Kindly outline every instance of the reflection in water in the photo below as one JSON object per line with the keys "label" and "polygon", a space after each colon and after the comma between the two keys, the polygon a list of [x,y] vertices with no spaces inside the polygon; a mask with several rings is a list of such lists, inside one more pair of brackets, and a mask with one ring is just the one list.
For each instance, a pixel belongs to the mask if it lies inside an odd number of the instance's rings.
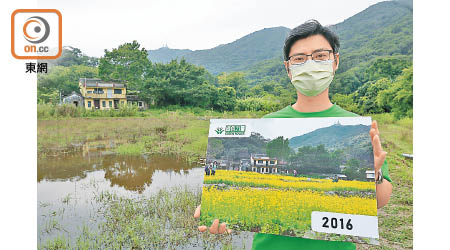
{"label": "reflection in water", "polygon": [[84,225],[88,225],[94,231],[100,221],[97,212],[101,205],[96,199],[104,194],[113,193],[127,198],[138,199],[149,197],[162,188],[169,188],[177,186],[188,186],[195,189],[200,189],[203,181],[203,169],[189,164],[182,159],[178,159],[174,156],[147,156],[143,155],[131,156],[123,156],[115,154],[103,147],[91,148],[55,157],[38,158],[37,187],[38,242],[42,243],[63,233],[72,240],[76,240],[76,236],[80,234]]}
{"label": "reflection in water", "polygon": [[107,151],[102,152],[92,152],[87,154],[82,152],[77,152],[58,157],[51,157],[38,160],[37,179],[38,183],[43,180],[50,181],[64,181],[68,180],[75,181],[86,178],[87,173],[95,171],[104,171],[104,178],[110,181],[111,186],[117,185],[131,191],[137,191],[141,193],[144,189],[152,183],[152,177],[155,172],[159,170],[176,174],[189,174],[189,170],[194,167],[186,162],[186,161],[169,156],[154,156],[150,157],[146,155],[138,156],[122,156],[113,154]]}

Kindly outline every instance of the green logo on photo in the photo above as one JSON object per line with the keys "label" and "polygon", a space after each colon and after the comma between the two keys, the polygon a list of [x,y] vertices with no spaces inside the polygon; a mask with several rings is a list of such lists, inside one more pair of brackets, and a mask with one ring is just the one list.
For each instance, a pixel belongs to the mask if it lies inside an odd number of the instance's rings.
{"label": "green logo on photo", "polygon": [[224,130],[223,129],[222,127],[217,127],[219,128],[215,128],[217,129],[215,130],[217,134],[222,134]]}
{"label": "green logo on photo", "polygon": [[225,130],[225,135],[243,135],[245,134],[246,126],[247,125],[226,125]]}

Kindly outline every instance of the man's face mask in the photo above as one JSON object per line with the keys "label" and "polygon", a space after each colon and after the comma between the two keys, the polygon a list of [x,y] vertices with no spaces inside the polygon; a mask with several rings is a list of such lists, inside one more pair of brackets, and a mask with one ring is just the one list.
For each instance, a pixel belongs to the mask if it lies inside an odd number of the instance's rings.
{"label": "man's face mask", "polygon": [[289,67],[292,77],[291,81],[297,91],[306,96],[316,96],[323,92],[324,90],[328,88],[334,76],[333,65],[334,60],[329,60],[317,62],[313,60],[309,60],[304,63],[299,65],[294,64]]}

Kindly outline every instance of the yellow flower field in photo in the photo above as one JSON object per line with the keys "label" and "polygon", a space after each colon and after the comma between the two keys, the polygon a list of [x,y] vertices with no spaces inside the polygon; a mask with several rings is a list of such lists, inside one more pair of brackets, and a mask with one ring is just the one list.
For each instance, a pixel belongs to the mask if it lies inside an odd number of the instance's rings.
{"label": "yellow flower field in photo", "polygon": [[[310,230],[311,212],[317,211],[364,215],[377,216],[377,208],[375,195],[357,195],[361,192],[376,191],[374,182],[346,181],[333,182],[327,179],[311,179],[311,178],[261,174],[252,172],[218,170],[215,176],[205,176],[202,199],[201,223],[210,225],[213,220],[217,218],[225,222],[232,228],[237,230],[300,236]],[[334,190],[352,191],[355,195],[342,196],[329,193]]]}

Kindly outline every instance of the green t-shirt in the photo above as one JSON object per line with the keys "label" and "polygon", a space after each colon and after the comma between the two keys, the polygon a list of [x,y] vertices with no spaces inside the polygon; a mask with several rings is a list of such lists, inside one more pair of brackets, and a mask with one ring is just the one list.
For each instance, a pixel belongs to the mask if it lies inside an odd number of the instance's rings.
{"label": "green t-shirt", "polygon": [[[252,247],[253,250],[276,250],[280,249],[287,250],[301,249],[314,250],[356,250],[356,244],[349,242],[330,241],[322,240],[315,240],[295,237],[291,237],[278,235],[257,233],[254,237]],[[290,105],[278,111],[263,116],[263,118],[298,118],[321,117],[355,117],[359,115],[345,110],[335,104],[328,109],[318,112],[300,112],[296,110]],[[382,167],[383,177],[391,182],[389,175],[387,162],[385,161]]]}

